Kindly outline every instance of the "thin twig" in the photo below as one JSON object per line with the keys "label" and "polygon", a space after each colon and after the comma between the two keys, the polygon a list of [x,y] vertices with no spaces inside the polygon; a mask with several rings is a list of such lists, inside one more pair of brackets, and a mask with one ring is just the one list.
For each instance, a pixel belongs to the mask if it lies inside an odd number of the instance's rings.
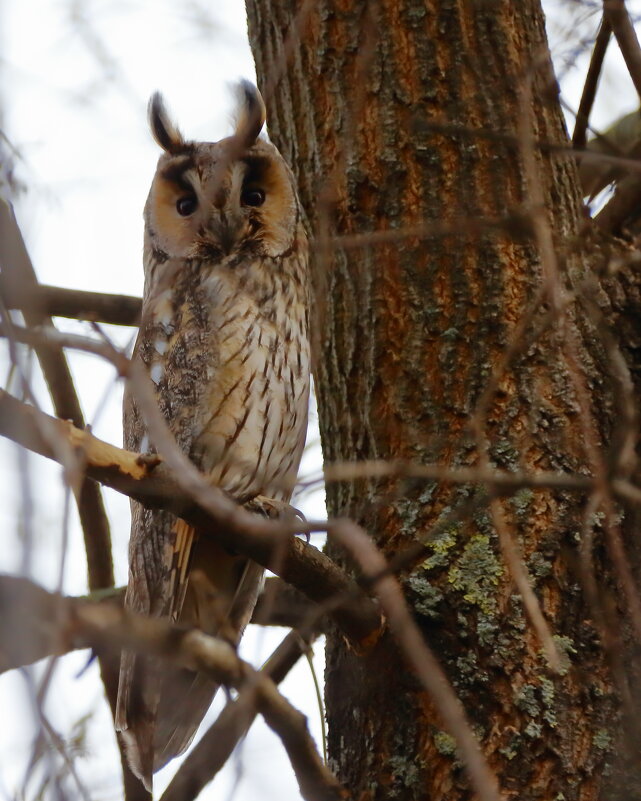
{"label": "thin twig", "polygon": [[[23,308],[23,315],[29,327],[40,326],[54,327],[51,318],[35,304],[38,282],[21,234],[11,208],[6,202],[0,201],[0,258],[3,274],[9,283],[15,286],[23,299],[34,293],[34,304],[29,308]],[[114,580],[109,526],[100,488],[92,483],[85,486],[80,494],[78,507],[87,556],[89,589],[95,589],[113,586]],[[72,420],[77,427],[83,428],[85,423],[68,365],[61,350],[38,344],[35,348],[52,398],[56,413],[60,418]]]}
{"label": "thin twig", "polygon": [[510,530],[503,507],[496,497],[491,499],[490,510],[493,523],[498,536],[502,554],[511,576],[515,583],[522,600],[525,611],[542,645],[550,667],[557,673],[561,673],[562,667],[561,660],[552,633],[533,588],[530,576],[514,537]]}
{"label": "thin twig", "polygon": [[485,467],[461,467],[453,468],[443,465],[418,464],[400,460],[366,460],[361,462],[338,462],[325,465],[324,472],[326,482],[343,481],[389,477],[394,478],[422,478],[426,480],[458,485],[479,485],[486,486],[498,494],[512,494],[524,488],[578,491],[589,491],[594,485],[593,479],[585,475],[545,471],[508,471]]}
{"label": "thin twig", "polygon": [[[228,703],[215,721],[199,742],[188,755],[159,801],[192,801],[222,768],[231,755],[238,742],[244,737],[251,726],[257,714],[255,688],[250,683],[239,695],[237,699]],[[302,637],[293,632],[284,639],[260,671],[268,676],[277,684],[281,682],[309,646],[309,641],[313,637]]]}
{"label": "thin twig", "polygon": [[641,100],[641,48],[632,22],[623,0],[604,0],[604,15],[608,20],[618,43],[630,75],[638,94]]}
{"label": "thin twig", "polygon": [[603,16],[594,46],[576,118],[572,140],[573,148],[582,150],[586,144],[586,133],[592,108],[594,101],[604,59],[611,36],[611,27],[608,19]]}

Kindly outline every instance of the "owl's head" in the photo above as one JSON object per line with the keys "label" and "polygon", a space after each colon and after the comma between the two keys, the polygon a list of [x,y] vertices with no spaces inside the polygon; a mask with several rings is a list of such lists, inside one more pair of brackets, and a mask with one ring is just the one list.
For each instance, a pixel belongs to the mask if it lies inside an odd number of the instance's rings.
{"label": "owl's head", "polygon": [[290,251],[298,234],[300,213],[293,176],[277,149],[259,136],[265,121],[265,105],[259,92],[251,83],[244,81],[239,84],[240,105],[234,135],[217,142],[194,142],[185,139],[168,115],[160,93],[153,94],[149,104],[149,117],[152,134],[164,152],[160,157],[145,209],[146,245],[163,258],[201,258],[218,261],[228,257],[259,256],[278,257]]}

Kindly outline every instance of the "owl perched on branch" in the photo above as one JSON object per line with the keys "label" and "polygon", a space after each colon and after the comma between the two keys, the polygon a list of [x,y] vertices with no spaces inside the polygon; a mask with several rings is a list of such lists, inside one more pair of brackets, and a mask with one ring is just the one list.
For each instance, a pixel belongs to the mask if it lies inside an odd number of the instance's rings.
{"label": "owl perched on branch", "polygon": [[[283,503],[290,500],[305,439],[309,386],[308,293],[308,247],[293,175],[274,146],[259,137],[265,120],[264,101],[255,87],[244,81],[239,86],[240,104],[235,134],[216,143],[188,142],[169,118],[160,95],[153,95],[149,108],[151,131],[162,150],[145,209],[144,269],[145,275],[142,322],[133,357],[142,360],[156,388],[159,407],[180,447],[209,479],[241,503],[260,495]],[[263,570],[250,560],[228,551],[168,512],[147,509],[133,502],[126,606],[136,612],[170,619],[237,642],[249,620],[262,584]],[[152,773],[188,747],[218,687],[208,677],[186,670],[167,669],[151,658],[122,654],[116,725],[125,743],[130,766],[150,790]],[[153,449],[133,393],[127,393],[124,415],[125,447],[142,453]]]}

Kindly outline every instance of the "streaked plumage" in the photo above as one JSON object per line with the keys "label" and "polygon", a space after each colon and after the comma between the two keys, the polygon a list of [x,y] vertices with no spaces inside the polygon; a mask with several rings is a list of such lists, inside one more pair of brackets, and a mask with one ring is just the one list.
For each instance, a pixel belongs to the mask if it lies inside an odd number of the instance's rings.
{"label": "streaked plumage", "polygon": [[[145,208],[145,282],[142,323],[134,354],[144,362],[157,389],[158,404],[181,448],[211,480],[241,502],[258,495],[288,502],[292,491],[305,438],[309,382],[307,242],[292,174],[274,146],[257,138],[265,119],[262,99],[254,87],[243,82],[241,111],[234,135],[217,143],[187,142],[167,116],[158,94],[150,102],[150,124],[156,140],[163,149]],[[133,502],[127,606],[144,614],[167,617],[237,641],[250,617],[262,580],[262,568],[223,549],[169,513],[148,510]],[[217,688],[209,679],[189,672],[161,669],[155,661],[123,654],[116,721],[134,771],[150,788],[151,774],[188,746]],[[142,452],[153,450],[134,398],[125,398],[125,447]]]}

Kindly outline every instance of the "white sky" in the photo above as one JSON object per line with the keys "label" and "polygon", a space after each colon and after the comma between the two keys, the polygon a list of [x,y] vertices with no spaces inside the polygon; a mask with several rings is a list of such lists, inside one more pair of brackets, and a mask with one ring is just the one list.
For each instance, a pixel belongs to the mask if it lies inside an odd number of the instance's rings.
{"label": "white sky", "polygon": [[[16,212],[41,282],[70,287],[137,295],[142,293],[142,209],[159,152],[147,130],[145,108],[150,93],[160,88],[181,128],[192,138],[214,140],[228,134],[233,103],[227,85],[241,77],[254,78],[254,66],[247,42],[243,3],[238,0],[175,3],[170,0],[7,0],[0,7],[0,102],[2,128],[20,154],[16,172],[28,190],[16,203]],[[60,661],[45,709],[57,731],[66,737],[79,719],[89,713],[87,753],[77,758],[78,769],[91,799],[107,801],[121,797],[119,769],[109,715],[94,665],[80,676],[87,654],[74,654]],[[264,726],[255,726],[237,760],[200,796],[204,799],[230,799],[238,771],[242,777],[233,797],[239,801],[299,798],[296,785],[279,742]],[[37,547],[30,575],[45,586],[55,588],[60,561],[62,484],[59,468],[32,456],[35,506],[32,525]],[[0,708],[4,724],[0,729],[0,797],[12,798],[21,785],[32,743],[33,725],[23,711],[28,708],[27,680],[15,673],[0,676]],[[548,0],[549,29],[567,101],[576,109],[588,58],[573,59],[580,36],[592,36],[598,16],[586,14],[585,5]],[[121,387],[114,384],[112,368],[91,357],[76,354],[70,359],[86,415],[98,436],[119,444]],[[0,443],[0,520],[3,530],[0,571],[19,572],[22,557],[17,452],[5,443]],[[638,102],[616,47],[611,45],[592,123],[602,128]],[[107,491],[118,583],[125,583],[129,509],[127,500]],[[282,688],[308,716],[317,738],[320,726],[309,669],[301,662]],[[72,511],[71,542],[64,578],[64,591],[72,595],[86,591],[85,566],[79,527]],[[248,631],[242,655],[258,665],[272,651],[284,632]],[[310,518],[325,516],[321,493],[298,503]],[[177,767],[176,761],[156,777],[157,790],[161,791]],[[304,472],[318,469],[320,454],[316,446],[304,463]],[[132,331],[113,327],[109,332],[119,343],[126,344]],[[64,321],[61,328],[89,333],[85,325]],[[49,410],[47,394],[36,375],[40,401]],[[27,787],[26,799],[36,796],[37,775]],[[74,783],[66,783],[69,800],[79,795]],[[627,3],[632,12],[641,13],[641,0]]]}

